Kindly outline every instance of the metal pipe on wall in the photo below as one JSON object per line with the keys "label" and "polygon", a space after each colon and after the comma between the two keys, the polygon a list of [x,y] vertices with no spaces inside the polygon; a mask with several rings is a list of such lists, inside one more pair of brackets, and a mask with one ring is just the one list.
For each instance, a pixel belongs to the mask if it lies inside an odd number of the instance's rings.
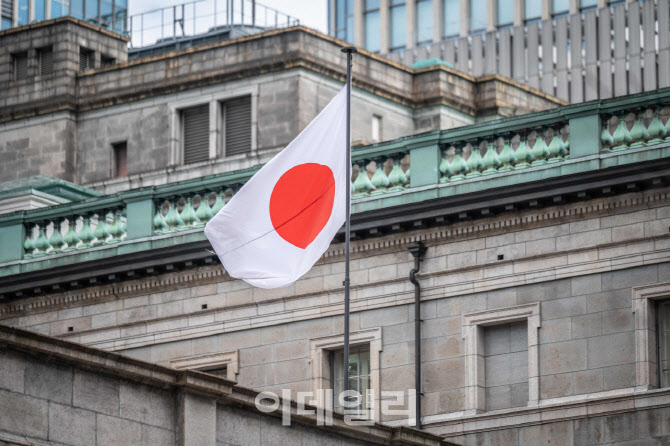
{"label": "metal pipe on wall", "polygon": [[415,401],[415,416],[416,420],[415,427],[421,430],[421,398],[422,394],[421,387],[421,315],[420,307],[421,301],[421,290],[420,285],[416,278],[416,274],[420,272],[420,265],[427,248],[423,243],[419,241],[411,245],[408,249],[414,258],[414,267],[409,274],[409,279],[415,288],[415,390],[416,394]]}

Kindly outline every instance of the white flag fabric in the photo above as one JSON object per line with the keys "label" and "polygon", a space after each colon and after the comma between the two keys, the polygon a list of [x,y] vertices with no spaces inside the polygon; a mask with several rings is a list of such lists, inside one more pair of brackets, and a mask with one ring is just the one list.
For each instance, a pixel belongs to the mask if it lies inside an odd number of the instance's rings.
{"label": "white flag fabric", "polygon": [[230,276],[241,279],[256,287],[275,288],[291,284],[307,272],[328,248],[333,238],[346,219],[346,195],[349,191],[349,182],[346,177],[346,86],[335,97],[295,140],[256,173],[206,225],[204,232]]}

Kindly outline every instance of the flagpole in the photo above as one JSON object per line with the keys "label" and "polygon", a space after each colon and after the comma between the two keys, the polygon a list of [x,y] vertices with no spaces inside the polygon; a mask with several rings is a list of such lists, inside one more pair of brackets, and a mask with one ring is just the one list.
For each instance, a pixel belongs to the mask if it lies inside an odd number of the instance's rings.
{"label": "flagpole", "polygon": [[346,118],[346,155],[347,159],[346,168],[346,176],[348,184],[346,198],[345,248],[344,310],[344,353],[343,382],[343,392],[349,391],[349,339],[350,299],[350,226],[351,204],[351,123],[350,115],[351,103],[351,73],[353,53],[358,52],[355,47],[349,46],[341,49],[342,52],[347,54],[347,85]]}

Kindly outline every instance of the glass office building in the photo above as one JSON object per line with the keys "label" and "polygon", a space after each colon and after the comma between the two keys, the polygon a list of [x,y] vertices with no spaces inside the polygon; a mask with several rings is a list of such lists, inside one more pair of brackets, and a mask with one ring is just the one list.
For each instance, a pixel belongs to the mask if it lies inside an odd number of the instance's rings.
{"label": "glass office building", "polygon": [[0,31],[14,27],[22,26],[41,21],[66,16],[70,16],[81,19],[119,33],[125,33],[128,8],[128,0],[0,0]]}

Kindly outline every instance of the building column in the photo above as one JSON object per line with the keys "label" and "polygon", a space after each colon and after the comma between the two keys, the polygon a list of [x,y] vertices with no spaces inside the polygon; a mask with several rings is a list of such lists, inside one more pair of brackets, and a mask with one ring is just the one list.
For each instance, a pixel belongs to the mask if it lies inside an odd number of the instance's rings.
{"label": "building column", "polygon": [[487,10],[487,23],[486,30],[489,32],[496,30],[497,22],[497,0],[486,0]]}
{"label": "building column", "polygon": [[469,0],[460,0],[460,37],[467,37],[469,33],[469,25],[470,27],[469,18],[469,10],[470,6],[469,4]]}
{"label": "building column", "polygon": [[416,32],[415,28],[416,24],[416,7],[415,0],[406,0],[406,49],[413,49],[416,45]]}
{"label": "building column", "polygon": [[390,0],[380,0],[380,54],[388,54],[390,51]]}
{"label": "building column", "polygon": [[525,13],[525,0],[515,0],[514,3],[514,23],[513,23],[515,27],[524,25]]}
{"label": "building column", "polygon": [[17,0],[13,0],[13,6],[12,27],[16,27],[18,26],[19,8],[19,1]]}
{"label": "building column", "polygon": [[542,21],[551,19],[551,0],[542,0],[542,6],[541,17]]}
{"label": "building column", "polygon": [[577,14],[579,11],[579,0],[570,0],[569,9],[569,11],[570,15]]}
{"label": "building column", "polygon": [[443,17],[444,13],[443,8],[443,0],[433,0],[432,4],[433,20],[433,43],[438,45],[442,38],[444,31],[443,27],[444,23]]}
{"label": "building column", "polygon": [[336,33],[336,6],[337,0],[328,0],[328,34],[334,37]]}
{"label": "building column", "polygon": [[353,43],[356,47],[363,48],[365,47],[364,22],[364,0],[354,0],[354,41]]}
{"label": "building column", "polygon": [[178,419],[178,440],[177,444],[180,446],[216,446],[216,399],[204,397],[184,392],[178,394],[178,409],[177,413]]}

